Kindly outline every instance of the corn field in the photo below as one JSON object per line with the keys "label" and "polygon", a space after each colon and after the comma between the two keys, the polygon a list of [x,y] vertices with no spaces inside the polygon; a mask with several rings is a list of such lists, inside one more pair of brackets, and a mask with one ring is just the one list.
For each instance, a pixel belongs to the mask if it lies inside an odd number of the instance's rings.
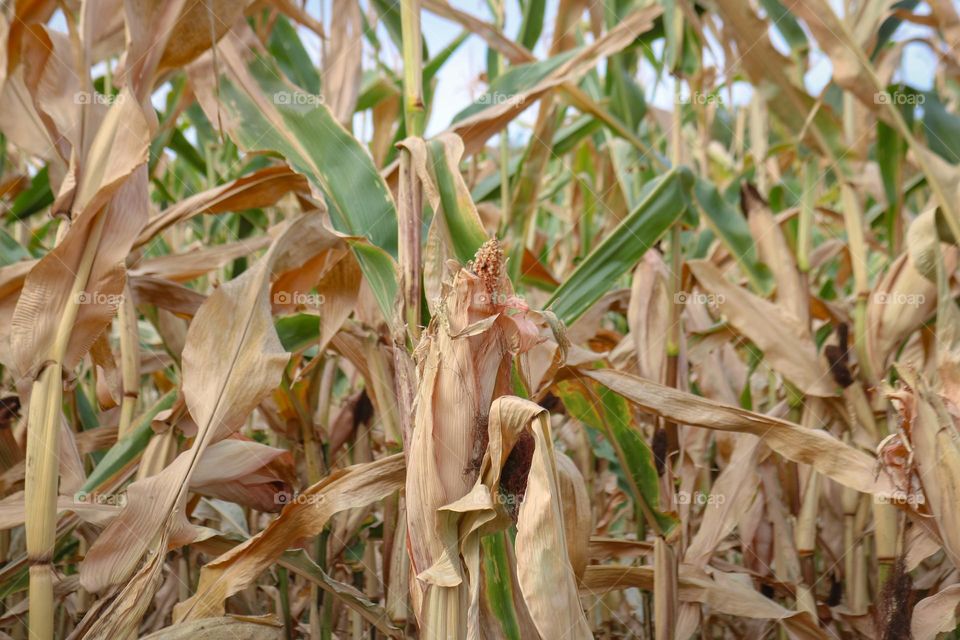
{"label": "corn field", "polygon": [[0,640],[394,638],[452,640],[960,638],[960,249],[960,4],[943,0],[0,0]]}

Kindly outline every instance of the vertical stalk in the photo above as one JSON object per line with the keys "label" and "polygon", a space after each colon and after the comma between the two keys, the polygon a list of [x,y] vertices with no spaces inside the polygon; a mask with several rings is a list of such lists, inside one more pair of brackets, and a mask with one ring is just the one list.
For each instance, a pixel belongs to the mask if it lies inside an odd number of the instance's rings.
{"label": "vertical stalk", "polygon": [[422,136],[425,116],[423,100],[422,77],[422,40],[420,26],[420,0],[401,0],[401,24],[402,34],[404,74],[404,113],[407,136]]}
{"label": "vertical stalk", "polygon": [[[501,214],[500,231],[505,233],[511,218],[511,207],[509,169],[509,123],[507,123],[499,134],[499,159]],[[504,0],[492,0],[491,5],[494,15],[494,24],[498,30],[502,31],[505,21]],[[493,75],[491,80],[500,75],[504,68],[502,55],[498,52],[493,50]]]}
{"label": "vertical stalk", "polygon": [[816,196],[815,190],[817,182],[816,164],[814,160],[809,160],[803,163],[802,176],[802,188],[800,210],[798,226],[797,253],[797,263],[799,271],[803,274],[806,279],[810,269],[810,256],[812,244],[812,234],[815,210]]}
{"label": "vertical stalk", "polygon": [[[402,278],[404,305],[402,320],[406,322],[409,337],[415,342],[419,337],[420,311],[420,297],[422,187],[412,166],[412,159],[408,149],[402,149],[400,158],[399,207],[399,260]],[[404,98],[403,102],[406,133],[408,137],[419,137],[423,135],[425,115],[424,111],[422,81],[422,41],[420,27],[420,0],[401,0],[401,18],[403,53]],[[395,329],[399,338],[402,333],[398,325]]]}
{"label": "vertical stalk", "polygon": [[[679,608],[678,586],[678,553],[671,543],[659,535],[655,540],[654,595],[654,619],[656,640],[673,640],[675,633]],[[671,261],[669,291],[669,325],[666,348],[666,359],[665,384],[676,389],[679,383],[679,359],[681,335],[681,318],[682,312],[677,294],[682,290],[682,272],[683,260],[681,244],[681,222],[676,222],[670,230],[670,257]],[[664,474],[669,481],[662,484],[668,487],[670,504],[674,502],[674,490],[669,461],[673,453],[679,450],[678,424],[665,420],[662,427],[666,431],[667,447],[664,463]],[[679,79],[675,84],[675,101],[671,134],[671,164],[673,168],[679,166],[681,159],[681,138],[682,116],[680,112],[680,84]]]}
{"label": "vertical stalk", "polygon": [[509,137],[508,133],[509,125],[506,125],[499,135],[500,168],[499,166],[501,185],[500,191],[501,203],[501,228],[505,229],[508,222],[511,218],[510,177],[509,172]]}
{"label": "vertical stalk", "polygon": [[62,399],[61,372],[59,363],[50,363],[33,385],[28,416],[25,489],[24,497],[26,506],[25,518],[26,548],[29,565],[29,637],[41,640],[52,640],[54,616],[53,587],[53,556],[55,541],[59,448],[58,432]]}
{"label": "vertical stalk", "polygon": [[[682,272],[683,260],[681,242],[681,224],[678,220],[671,228],[669,247],[671,264],[670,271],[669,293],[670,297],[668,331],[666,346],[666,385],[676,388],[678,381],[678,363],[680,346],[682,310],[679,303],[678,293],[682,291]],[[681,163],[681,137],[682,117],[678,106],[674,109],[671,133],[671,163],[674,168]],[[677,425],[671,421],[664,421],[668,444],[667,459],[679,449]],[[680,85],[678,80],[675,86],[675,104],[680,105]]]}
{"label": "vertical stalk", "polygon": [[139,337],[137,321],[137,312],[129,285],[126,285],[120,305],[118,316],[121,368],[122,389],[123,393],[118,431],[118,439],[122,439],[129,431],[134,416],[139,394],[139,379],[140,375],[139,360]]}
{"label": "vertical stalk", "polygon": [[815,596],[812,589],[816,582],[815,556],[817,524],[817,511],[819,503],[820,491],[819,474],[811,469],[802,500],[802,504],[795,530],[796,545],[801,567],[803,588],[802,599],[798,590],[798,608],[801,604],[806,610],[816,613]]}
{"label": "vertical stalk", "polygon": [[284,625],[285,639],[292,640],[294,636],[293,631],[293,621],[290,607],[289,588],[289,578],[287,569],[281,566],[277,568],[278,576],[278,582],[280,603]]}
{"label": "vertical stalk", "polygon": [[399,201],[398,214],[399,236],[398,258],[400,269],[403,300],[403,311],[394,329],[396,341],[402,346],[406,339],[402,328],[405,322],[410,339],[416,342],[420,335],[421,265],[422,187],[413,167],[410,152],[404,147],[401,151],[400,162],[398,196]]}
{"label": "vertical stalk", "polygon": [[869,286],[866,259],[866,248],[864,236],[862,211],[856,195],[845,179],[841,184],[841,191],[843,206],[843,215],[847,234],[855,287],[854,330],[854,342],[862,376],[869,384],[875,384],[878,379],[873,367],[867,342],[866,312],[869,299]]}
{"label": "vertical stalk", "polygon": [[674,640],[676,631],[676,621],[678,610],[678,592],[677,559],[675,551],[671,545],[663,537],[656,537],[654,545],[654,567],[655,575],[654,606],[655,640]]}
{"label": "vertical stalk", "polygon": [[[321,425],[326,439],[330,437],[330,412],[333,394],[333,386],[338,366],[336,356],[331,356],[324,361],[320,379],[316,414],[316,421]],[[324,640],[329,640],[332,636],[332,597],[320,589],[313,600],[311,608],[311,627],[312,637],[318,637]],[[314,542],[314,554],[317,563],[325,572],[328,568],[327,561],[328,544],[330,532],[329,523]],[[328,469],[330,462],[329,450],[321,449],[324,467]]]}
{"label": "vertical stalk", "polygon": [[26,506],[24,522],[27,554],[29,565],[29,595],[30,601],[29,628],[31,640],[52,640],[54,632],[53,556],[56,536],[57,498],[59,479],[59,435],[62,399],[62,367],[79,309],[80,294],[85,290],[102,233],[107,210],[103,209],[94,222],[59,322],[53,343],[32,386],[28,415],[27,448],[24,496]]}

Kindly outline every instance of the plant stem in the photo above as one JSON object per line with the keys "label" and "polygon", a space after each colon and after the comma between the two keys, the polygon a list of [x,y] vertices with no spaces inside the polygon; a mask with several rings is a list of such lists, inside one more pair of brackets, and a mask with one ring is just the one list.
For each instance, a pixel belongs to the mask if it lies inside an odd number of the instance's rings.
{"label": "plant stem", "polygon": [[[400,157],[399,210],[399,257],[403,295],[403,308],[401,320],[405,321],[409,338],[415,342],[419,337],[421,286],[421,244],[422,186],[413,167],[410,152],[402,148]],[[401,0],[401,22],[403,47],[404,111],[406,133],[408,137],[419,137],[423,135],[425,115],[423,102],[422,71],[422,41],[420,27],[420,0]],[[395,330],[398,346],[404,341],[399,323]]]}
{"label": "plant stem", "polygon": [[30,565],[29,595],[30,599],[29,629],[31,640],[52,640],[54,633],[53,554],[56,540],[57,500],[59,481],[59,433],[62,417],[62,367],[79,309],[80,294],[85,290],[99,245],[107,212],[105,208],[98,213],[82,255],[51,347],[41,365],[43,369],[33,384],[28,414],[27,449],[24,496],[26,506],[24,522],[27,554]]}
{"label": "plant stem", "polygon": [[118,431],[118,439],[123,438],[129,431],[137,404],[139,393],[139,347],[137,313],[129,285],[127,285],[119,308],[118,321],[121,362],[122,389],[123,393]]}
{"label": "plant stem", "polygon": [[422,75],[422,42],[420,26],[420,0],[401,0],[401,22],[403,49],[404,79],[404,113],[407,136],[422,136],[424,127],[425,114],[423,100]]}
{"label": "plant stem", "polygon": [[287,569],[283,567],[277,567],[278,576],[280,601],[284,624],[285,636],[288,640],[292,640],[294,636],[293,629],[293,622],[290,609],[289,590],[289,578]]}

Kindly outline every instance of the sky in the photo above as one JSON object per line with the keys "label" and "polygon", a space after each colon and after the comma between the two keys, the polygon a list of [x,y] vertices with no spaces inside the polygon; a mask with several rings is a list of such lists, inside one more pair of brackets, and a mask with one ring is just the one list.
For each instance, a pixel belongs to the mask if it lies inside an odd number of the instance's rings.
{"label": "sky", "polygon": [[[436,96],[427,129],[427,136],[438,133],[447,127],[455,115],[483,93],[485,86],[480,78],[486,67],[486,44],[475,36],[468,39],[438,73]],[[912,43],[905,46],[901,68],[894,80],[904,80],[921,91],[932,88],[937,58],[923,43]],[[639,82],[646,92],[647,102],[667,110],[672,109],[674,101],[673,78],[663,78],[658,82],[653,68],[644,60],[641,65]],[[422,30],[430,52],[439,51],[461,33],[458,25],[424,11],[422,17]],[[811,64],[804,80],[808,91],[813,95],[818,95],[829,82],[832,74],[832,66],[828,57],[817,49],[811,53]],[[492,19],[486,0],[449,0],[452,6],[488,21]],[[507,0],[506,34],[514,38],[518,32],[521,18],[518,0]],[[897,31],[894,39],[901,40],[922,37],[930,33],[929,28],[904,23]],[[732,100],[735,105],[748,104],[753,90],[748,83],[735,83]],[[548,8],[541,42],[548,42],[556,12],[557,0],[548,0]],[[771,33],[772,42],[781,52],[788,53],[790,47],[775,28]],[[524,125],[531,126],[537,110],[529,109],[519,120],[518,134],[522,137]],[[399,69],[401,57],[392,47],[383,27],[380,40],[392,49],[394,66]],[[707,61],[723,66],[722,49],[715,45],[711,50],[718,53],[717,59]],[[310,0],[308,7],[313,13],[319,10],[320,0]],[[830,0],[836,12],[842,12],[842,0]],[[922,2],[915,13],[928,14],[930,9]],[[534,52],[540,59],[546,55],[542,44]],[[656,43],[655,53],[662,51],[662,43]],[[681,88],[681,95],[686,95],[686,88]],[[319,40],[315,44],[319,52]]]}
{"label": "sky", "polygon": [[[472,36],[463,43],[438,73],[434,100],[426,131],[428,136],[436,134],[448,127],[454,116],[484,92],[486,86],[480,79],[486,68],[486,44],[477,36]],[[904,81],[920,90],[931,89],[937,61],[935,55],[921,42],[906,44],[900,69],[894,77],[894,81]],[[654,70],[646,61],[641,61],[639,83],[644,89],[648,103],[667,110],[672,109],[674,100],[674,85],[671,76],[658,80]],[[421,17],[422,31],[431,54],[441,50],[460,34],[460,26],[424,10]],[[804,78],[807,90],[816,96],[830,81],[832,68],[829,58],[817,49],[810,53],[811,64]],[[545,43],[549,42],[559,0],[547,0],[547,12],[540,42],[534,52],[540,59],[546,56]],[[486,0],[450,0],[450,5],[487,21],[493,20]],[[522,19],[518,0],[506,0],[506,35],[516,37]],[[378,26],[379,39],[384,46],[387,60],[397,70],[401,69],[402,56],[395,48],[382,24]],[[311,57],[319,64],[321,47],[319,38],[305,27],[298,27],[300,36]],[[523,139],[535,117],[536,109],[528,109],[511,127],[511,138]],[[929,27],[903,23],[894,36],[896,40],[907,40],[926,36],[930,31]],[[744,105],[750,101],[752,89],[748,83],[739,82],[734,84],[732,96],[724,95],[736,105]],[[322,8],[326,17],[330,16],[331,0],[308,0],[306,8],[311,15],[319,17]],[[775,28],[771,33],[772,42],[780,51],[787,53],[790,47]],[[356,121],[357,134],[362,139],[368,138],[364,117],[360,115]],[[709,49],[717,53],[717,58],[706,62],[723,67],[722,48],[714,46]],[[66,31],[63,15],[58,13],[52,22],[53,29]],[[163,108],[166,91],[160,90],[153,98],[157,108]],[[921,14],[930,13],[926,3],[920,3],[915,12]],[[842,12],[842,0],[830,0],[836,12]],[[662,41],[655,44],[655,53],[662,51]],[[361,0],[366,12],[370,0]],[[365,68],[372,66],[370,60],[364,60]],[[684,86],[680,94],[686,98],[687,92]]]}

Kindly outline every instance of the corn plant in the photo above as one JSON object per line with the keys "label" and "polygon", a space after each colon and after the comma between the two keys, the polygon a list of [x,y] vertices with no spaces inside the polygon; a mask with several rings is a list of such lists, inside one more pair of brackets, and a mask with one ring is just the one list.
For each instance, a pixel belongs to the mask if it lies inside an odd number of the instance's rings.
{"label": "corn plant", "polygon": [[4,638],[382,638],[554,640],[569,638],[852,638],[929,640],[956,636],[960,587],[960,309],[956,307],[960,229],[960,13],[955,3],[803,0],[532,0],[449,3],[445,0],[202,0],[2,0],[0,14],[0,628]]}

